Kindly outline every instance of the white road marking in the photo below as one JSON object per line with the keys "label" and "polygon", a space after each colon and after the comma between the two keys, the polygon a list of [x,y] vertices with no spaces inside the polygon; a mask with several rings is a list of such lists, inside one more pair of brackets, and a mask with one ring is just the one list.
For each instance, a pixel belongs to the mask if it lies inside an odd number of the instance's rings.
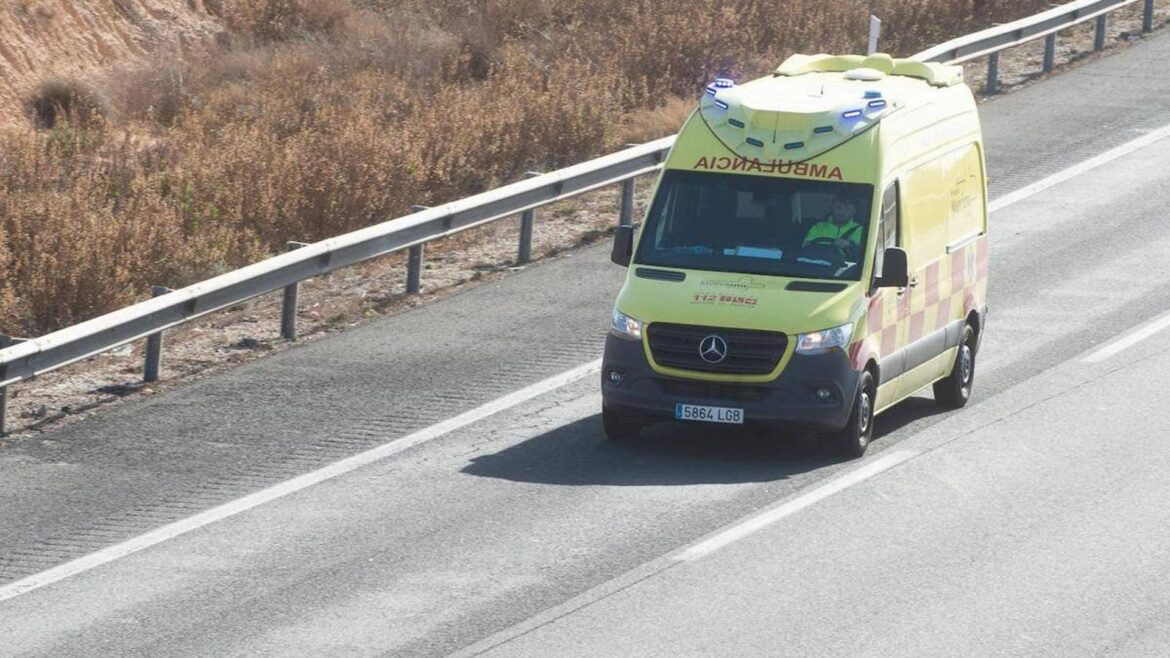
{"label": "white road marking", "polygon": [[1112,340],[1082,360],[1088,363],[1097,363],[1105,360],[1169,327],[1170,327],[1170,313],[1166,313],[1138,328],[1128,335],[1116,340]]}
{"label": "white road marking", "polygon": [[504,396],[473,409],[403,437],[254,493],[57,566],[0,587],[0,602],[10,599],[85,572],[145,549],[355,470],[437,438],[600,371],[601,360],[597,359]]}
{"label": "white road marking", "polygon": [[[852,485],[873,477],[918,455],[911,451],[898,451],[878,459],[831,482],[767,510],[713,536],[646,563],[622,575],[600,584],[564,602],[511,627],[504,629],[454,654],[460,658],[478,655],[587,606],[674,566],[699,558],[830,496]],[[1090,159],[991,201],[988,210],[995,212],[1170,136],[1170,126],[1165,126]]]}
{"label": "white road marking", "polygon": [[995,212],[1089,171],[1157,142],[1170,136],[1170,125],[1149,132],[1138,138],[1075,165],[1064,170],[991,201],[989,205],[989,212]]}
{"label": "white road marking", "polygon": [[[599,359],[519,390],[469,411],[404,437],[324,467],[93,553],[0,587],[0,602],[13,598],[65,579],[344,474],[429,441],[600,371]],[[913,457],[915,453],[897,452],[866,465],[856,471],[699,544],[683,550],[675,559],[683,561],[696,559],[841,490],[877,474]],[[997,199],[989,203],[989,212],[994,212],[1170,136],[1170,126],[1166,126]],[[1163,328],[1150,326],[1127,339],[1135,343]],[[1102,359],[1129,346],[1117,344],[1104,349]]]}
{"label": "white road marking", "polygon": [[525,620],[482,639],[452,654],[452,658],[470,658],[489,651],[636,585],[641,582],[673,568],[685,568],[685,564],[710,553],[851,486],[862,482],[920,455],[920,451],[900,450],[877,458],[824,484],[809,489],[795,498],[785,500],[764,511],[739,522],[710,536],[644,563],[620,575],[603,582]]}
{"label": "white road marking", "polygon": [[688,561],[695,560],[754,533],[849,487],[856,485],[917,456],[919,453],[912,451],[898,451],[887,455],[834,479],[815,489],[754,516],[714,535],[675,553],[671,558],[676,561]]}

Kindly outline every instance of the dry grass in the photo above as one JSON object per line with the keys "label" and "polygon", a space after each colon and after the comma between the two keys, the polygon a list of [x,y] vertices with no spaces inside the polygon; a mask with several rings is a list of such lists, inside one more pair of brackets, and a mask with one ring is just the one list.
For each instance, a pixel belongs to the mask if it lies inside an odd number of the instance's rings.
{"label": "dry grass", "polygon": [[883,49],[903,55],[953,35],[1045,9],[1049,3],[1032,0],[887,0],[879,2],[800,0],[687,0],[673,3],[628,0],[203,0],[232,32],[220,50],[202,60],[120,72],[96,87],[46,86],[53,110],[43,129],[0,137],[0,333],[37,334],[140,300],[150,284],[180,286],[278,251],[286,240],[317,240],[401,214],[413,204],[433,205],[515,179],[527,169],[557,167],[633,142],[661,137],[679,128],[702,84],[718,73],[742,77],[762,74],[793,51],[860,51],[870,11],[885,19]]}

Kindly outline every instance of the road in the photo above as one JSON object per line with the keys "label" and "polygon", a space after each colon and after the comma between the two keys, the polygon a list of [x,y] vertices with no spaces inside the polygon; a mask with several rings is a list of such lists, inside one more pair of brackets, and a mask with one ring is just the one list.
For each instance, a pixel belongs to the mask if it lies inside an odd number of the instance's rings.
{"label": "road", "polygon": [[708,655],[878,656],[1013,655],[1044,656],[1107,655],[1166,655],[1170,644],[1170,513],[1166,505],[1170,418],[1163,412],[1165,375],[1170,366],[1170,335],[1098,365],[1073,360],[985,402],[971,417],[956,416],[900,443],[870,465],[896,465],[746,536],[734,526],[582,596],[565,606],[480,645],[487,656]]}
{"label": "road", "polygon": [[[864,461],[835,463],[808,440],[659,427],[636,445],[611,445],[601,436],[596,378],[592,374],[500,402],[499,398],[596,359],[622,270],[608,263],[606,245],[585,249],[449,298],[9,446],[0,462],[0,655],[434,655],[488,651],[499,655],[853,654],[1165,654],[1170,648],[1170,546],[1167,414],[1161,412],[1169,331],[1092,362],[1085,358],[1170,310],[1170,237],[1167,138],[1015,202],[993,213],[991,311],[972,406],[944,414],[921,396],[878,418],[876,442]],[[1170,124],[1170,78],[1148,75],[1170,56],[1170,40],[1156,37],[1108,58],[983,105],[993,200]],[[289,480],[371,449],[384,457],[312,481]],[[18,593],[13,586],[77,558],[84,569]],[[140,539],[161,526],[175,530],[163,541]]]}

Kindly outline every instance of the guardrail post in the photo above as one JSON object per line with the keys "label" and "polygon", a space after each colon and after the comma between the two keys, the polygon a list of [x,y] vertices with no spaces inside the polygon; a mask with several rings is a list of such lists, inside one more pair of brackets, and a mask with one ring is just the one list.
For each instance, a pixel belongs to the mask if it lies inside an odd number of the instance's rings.
{"label": "guardrail post", "polygon": [[1099,52],[1105,48],[1105,44],[1107,23],[1107,14],[1101,14],[1096,19],[1094,50]]}
{"label": "guardrail post", "polygon": [[[421,287],[421,274],[424,252],[424,244],[419,244],[410,247],[408,251],[408,268],[406,286],[406,293],[412,295],[419,294]],[[411,207],[412,212],[419,212],[428,208],[427,206],[415,205]]]}
{"label": "guardrail post", "polygon": [[[535,208],[523,211],[521,218],[521,223],[517,264],[522,265],[528,263],[531,259],[532,237],[535,220]],[[541,172],[534,172],[530,171],[525,174],[526,178],[533,178],[541,175]]]}
{"label": "guardrail post", "polygon": [[999,52],[990,53],[988,64],[988,70],[987,79],[984,92],[988,95],[992,95],[998,92],[999,84],[998,78],[999,60]]}
{"label": "guardrail post", "polygon": [[1057,43],[1057,33],[1054,32],[1045,38],[1045,47],[1043,59],[1043,71],[1047,73],[1051,72],[1054,67],[1055,52]]}
{"label": "guardrail post", "polygon": [[882,23],[881,19],[873,15],[870,15],[869,38],[867,48],[867,54],[872,55],[876,53],[878,49]]}
{"label": "guardrail post", "polygon": [[[164,332],[160,331],[147,337],[144,371],[144,382],[154,382],[159,379],[159,375],[161,363],[161,356],[163,333]],[[151,291],[153,297],[157,297],[171,292],[171,289],[161,286],[152,286]]]}
{"label": "guardrail post", "polygon": [[633,206],[636,189],[634,178],[629,178],[621,182],[622,189],[619,222],[619,226],[632,226],[633,210]]}
{"label": "guardrail post", "polygon": [[[284,287],[281,320],[281,337],[287,340],[296,340],[296,318],[298,299],[299,282],[295,282]],[[290,252],[308,245],[308,243],[292,241],[287,241],[286,246],[286,252]]]}
{"label": "guardrail post", "polygon": [[[636,181],[632,177],[621,181],[622,191],[619,219],[619,226],[633,226],[633,208],[636,190]],[[630,148],[642,145],[637,143],[626,143],[625,147]]]}
{"label": "guardrail post", "polygon": [[[8,394],[7,387],[0,387],[0,436],[5,436],[7,433],[6,421],[7,415],[7,404]],[[5,335],[0,335],[0,350],[24,341],[24,339],[16,338]]]}
{"label": "guardrail post", "polygon": [[1143,25],[1142,30],[1144,34],[1153,31],[1154,0],[1145,0],[1143,19]]}

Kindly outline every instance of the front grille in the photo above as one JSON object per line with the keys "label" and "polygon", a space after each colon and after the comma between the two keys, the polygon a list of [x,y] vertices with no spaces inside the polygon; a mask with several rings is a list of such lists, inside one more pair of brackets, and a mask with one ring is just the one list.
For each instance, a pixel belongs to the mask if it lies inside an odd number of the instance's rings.
{"label": "front grille", "polygon": [[751,386],[731,384],[694,381],[670,380],[663,379],[658,381],[663,393],[673,397],[698,398],[712,400],[718,400],[742,402],[757,402],[762,400],[767,396],[769,389],[759,386]]}
{"label": "front grille", "polygon": [[[785,351],[787,344],[787,335],[777,332],[746,330],[663,323],[650,323],[647,328],[650,349],[656,364],[666,367],[713,373],[754,375],[771,373],[777,366]],[[706,337],[716,336],[725,341],[727,348],[726,358],[716,363],[711,363],[700,355],[700,346]]]}

